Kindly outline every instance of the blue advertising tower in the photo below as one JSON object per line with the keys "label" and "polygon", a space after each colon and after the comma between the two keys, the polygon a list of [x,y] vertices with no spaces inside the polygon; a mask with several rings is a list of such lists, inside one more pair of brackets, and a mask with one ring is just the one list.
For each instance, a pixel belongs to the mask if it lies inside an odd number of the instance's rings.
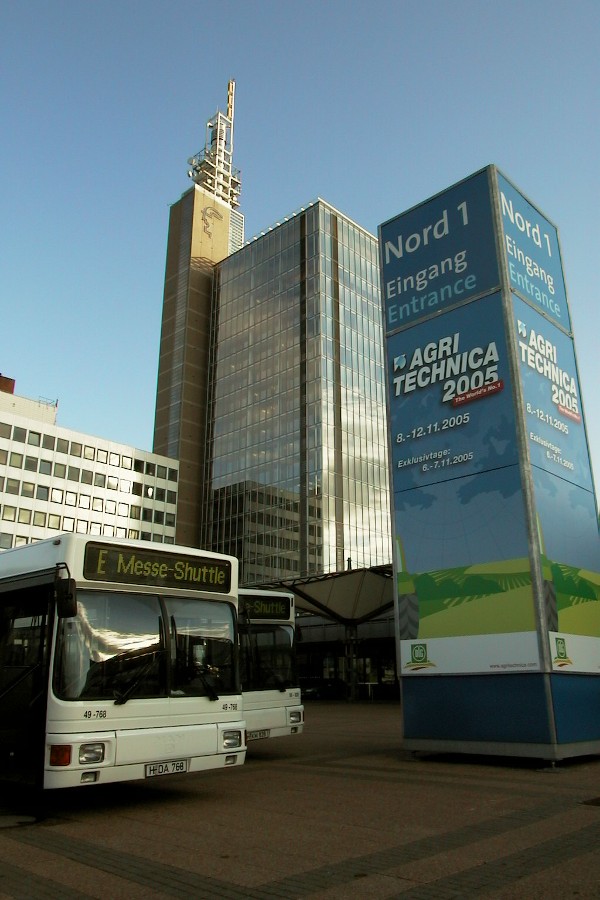
{"label": "blue advertising tower", "polygon": [[557,227],[494,166],[489,166],[379,227],[381,279],[385,321],[397,632],[406,749],[519,755],[555,760],[600,751],[600,542],[597,507]]}

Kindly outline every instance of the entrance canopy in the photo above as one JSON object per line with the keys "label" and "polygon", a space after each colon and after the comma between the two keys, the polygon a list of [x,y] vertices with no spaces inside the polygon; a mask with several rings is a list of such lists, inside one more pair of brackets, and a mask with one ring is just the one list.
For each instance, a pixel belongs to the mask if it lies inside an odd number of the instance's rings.
{"label": "entrance canopy", "polygon": [[355,569],[342,572],[287,580],[260,586],[292,591],[295,596],[296,609],[302,611],[325,616],[343,625],[357,625],[375,618],[393,608],[393,573],[391,564],[363,569]]}

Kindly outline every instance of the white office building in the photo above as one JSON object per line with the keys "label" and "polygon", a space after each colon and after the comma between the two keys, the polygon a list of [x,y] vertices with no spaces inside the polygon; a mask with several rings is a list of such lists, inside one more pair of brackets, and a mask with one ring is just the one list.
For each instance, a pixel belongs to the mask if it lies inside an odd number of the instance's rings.
{"label": "white office building", "polygon": [[7,549],[64,532],[110,536],[123,539],[139,539],[173,545],[175,539],[179,462],[171,458],[74,431],[57,425],[57,403],[15,396],[13,379],[0,377],[0,549]]}

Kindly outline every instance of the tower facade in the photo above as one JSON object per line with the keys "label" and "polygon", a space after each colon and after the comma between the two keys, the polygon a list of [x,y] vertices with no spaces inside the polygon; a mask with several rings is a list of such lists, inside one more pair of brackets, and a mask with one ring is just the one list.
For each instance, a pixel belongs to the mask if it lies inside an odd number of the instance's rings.
{"label": "tower facade", "polygon": [[188,174],[195,184],[170,209],[153,444],[156,453],[178,458],[180,462],[180,503],[178,511],[177,540],[184,545],[199,546],[206,429],[206,408],[210,326],[213,299],[215,264],[244,244],[244,220],[238,209],[241,182],[239,172],[232,167],[233,138],[234,82],[229,81],[227,115],[217,112],[207,123],[205,148],[187,162],[191,167]]}

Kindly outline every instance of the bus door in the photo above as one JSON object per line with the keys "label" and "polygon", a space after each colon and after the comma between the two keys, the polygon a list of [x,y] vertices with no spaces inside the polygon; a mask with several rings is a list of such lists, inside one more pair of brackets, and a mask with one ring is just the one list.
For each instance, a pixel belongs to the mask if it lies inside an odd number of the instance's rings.
{"label": "bus door", "polygon": [[50,629],[53,617],[54,590],[54,578],[41,584],[34,581],[22,582],[16,588],[14,580],[10,587],[0,584],[0,780],[36,786],[41,786],[44,765],[46,713],[49,672]]}

